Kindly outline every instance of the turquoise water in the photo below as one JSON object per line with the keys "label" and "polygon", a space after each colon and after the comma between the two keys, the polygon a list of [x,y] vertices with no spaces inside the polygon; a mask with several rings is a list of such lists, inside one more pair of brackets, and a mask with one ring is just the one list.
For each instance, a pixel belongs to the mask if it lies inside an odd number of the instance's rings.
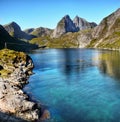
{"label": "turquoise water", "polygon": [[44,50],[37,50],[29,54],[33,60],[35,65],[34,72],[35,74],[30,77],[29,81],[30,83],[23,89],[34,99],[41,103],[47,109],[50,111],[51,117],[48,121],[47,119],[46,122],[120,122],[120,53],[113,51],[98,50],[82,49],[48,49]]}

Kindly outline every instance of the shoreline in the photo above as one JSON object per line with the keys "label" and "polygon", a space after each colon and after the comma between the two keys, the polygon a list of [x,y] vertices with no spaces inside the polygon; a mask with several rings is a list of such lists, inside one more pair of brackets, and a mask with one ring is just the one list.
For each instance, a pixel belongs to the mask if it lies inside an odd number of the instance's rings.
{"label": "shoreline", "polygon": [[27,94],[23,91],[23,87],[28,83],[28,79],[31,74],[32,76],[32,70],[34,67],[32,59],[29,56],[22,52],[12,51],[14,50],[2,49],[4,50],[0,50],[0,91],[0,120],[8,122],[30,122],[38,121],[40,120],[41,112],[41,106],[37,103],[31,100]]}

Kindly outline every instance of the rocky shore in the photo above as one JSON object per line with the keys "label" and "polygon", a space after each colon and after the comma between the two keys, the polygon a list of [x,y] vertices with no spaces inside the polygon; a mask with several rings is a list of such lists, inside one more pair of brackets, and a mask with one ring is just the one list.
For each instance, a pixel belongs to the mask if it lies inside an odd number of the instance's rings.
{"label": "rocky shore", "polygon": [[4,49],[2,50],[0,50],[0,122],[22,122],[27,121],[34,122],[39,120],[40,116],[40,106],[37,104],[29,100],[29,98],[22,90],[23,86],[26,84],[29,77],[32,73],[32,70],[34,66],[32,60],[29,56],[22,52],[17,52],[12,50]]}

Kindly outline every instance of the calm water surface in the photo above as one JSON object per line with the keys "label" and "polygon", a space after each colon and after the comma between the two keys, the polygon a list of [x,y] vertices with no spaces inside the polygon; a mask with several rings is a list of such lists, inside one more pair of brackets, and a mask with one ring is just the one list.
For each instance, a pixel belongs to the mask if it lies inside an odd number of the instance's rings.
{"label": "calm water surface", "polygon": [[45,106],[50,112],[51,118],[45,122],[120,122],[120,52],[112,51],[99,50],[81,49],[48,49],[44,50],[37,50],[29,54],[33,60],[35,65],[34,72],[35,74],[31,76],[29,80],[31,82],[23,89],[35,99]]}

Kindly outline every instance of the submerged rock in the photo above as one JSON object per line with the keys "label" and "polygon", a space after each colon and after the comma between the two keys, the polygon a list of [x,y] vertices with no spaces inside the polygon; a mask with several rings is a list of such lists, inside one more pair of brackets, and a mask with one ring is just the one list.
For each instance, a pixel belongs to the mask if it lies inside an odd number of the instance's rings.
{"label": "submerged rock", "polygon": [[[21,122],[28,121],[35,121],[39,119],[40,111],[40,106],[37,104],[29,100],[28,96],[22,91],[23,86],[26,84],[28,79],[31,74],[32,70],[34,66],[31,58],[27,55],[21,52],[16,52],[12,50],[5,49],[0,51],[0,73],[1,74],[0,77],[0,120],[3,121],[10,122],[10,121],[14,122],[21,121]],[[4,114],[8,119],[2,118],[2,114]],[[11,119],[12,117],[12,121]]]}
{"label": "submerged rock", "polygon": [[50,119],[50,112],[48,110],[44,110],[42,115],[41,118],[42,121],[48,119]]}

